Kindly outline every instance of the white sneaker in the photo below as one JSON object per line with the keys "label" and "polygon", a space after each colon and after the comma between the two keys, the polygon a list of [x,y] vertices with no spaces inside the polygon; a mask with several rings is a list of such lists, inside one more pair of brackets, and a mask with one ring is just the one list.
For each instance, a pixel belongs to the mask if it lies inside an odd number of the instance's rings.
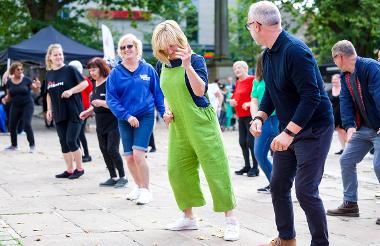
{"label": "white sneaker", "polygon": [[231,218],[227,217],[226,219],[226,223],[224,233],[224,240],[229,241],[234,241],[239,240],[239,234],[240,229],[239,228],[239,222],[235,219],[237,218]]}
{"label": "white sneaker", "polygon": [[148,189],[144,188],[140,188],[140,192],[139,196],[136,201],[136,204],[139,205],[144,205],[150,203],[153,199],[151,192]]}
{"label": "white sneaker", "polygon": [[165,229],[168,230],[174,231],[189,230],[198,230],[199,228],[197,220],[195,218],[191,219],[183,216],[176,221],[167,225],[166,225]]}
{"label": "white sneaker", "polygon": [[139,198],[140,192],[140,188],[136,186],[127,196],[126,199],[129,200],[135,200]]}

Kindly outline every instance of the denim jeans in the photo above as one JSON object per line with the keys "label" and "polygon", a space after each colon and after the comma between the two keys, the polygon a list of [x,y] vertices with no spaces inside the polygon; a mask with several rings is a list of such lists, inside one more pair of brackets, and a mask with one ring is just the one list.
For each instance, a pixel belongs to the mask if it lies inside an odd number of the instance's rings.
{"label": "denim jeans", "polygon": [[322,200],[319,195],[319,185],[323,175],[326,158],[330,147],[334,127],[332,123],[330,126],[318,127],[311,127],[296,135],[292,143],[286,151],[278,151],[274,153],[272,176],[270,184],[272,200],[277,228],[280,238],[287,240],[295,238],[293,205],[291,197],[291,191],[294,179],[297,200],[305,213],[312,238],[311,246],[322,245],[324,246],[329,245],[327,224],[325,211]]}
{"label": "denim jeans", "polygon": [[133,149],[147,151],[150,137],[152,133],[155,118],[154,116],[154,112],[135,117],[139,120],[139,127],[135,128],[131,126],[129,122],[124,120],[120,120],[118,121],[120,136],[122,141],[124,154],[125,156],[133,154]]}
{"label": "denim jeans", "polygon": [[260,167],[263,170],[269,182],[271,179],[272,167],[272,163],[268,158],[268,154],[272,140],[279,134],[279,123],[278,119],[276,115],[269,117],[264,123],[262,128],[262,132],[260,136],[255,138],[254,145],[254,154],[258,162]]}
{"label": "denim jeans", "polygon": [[366,127],[362,127],[355,132],[349,141],[340,159],[341,171],[343,183],[344,193],[344,201],[357,202],[358,198],[357,191],[358,187],[357,172],[356,166],[373,147],[374,149],[374,158],[373,160],[374,170],[380,183],[380,135],[374,130]]}

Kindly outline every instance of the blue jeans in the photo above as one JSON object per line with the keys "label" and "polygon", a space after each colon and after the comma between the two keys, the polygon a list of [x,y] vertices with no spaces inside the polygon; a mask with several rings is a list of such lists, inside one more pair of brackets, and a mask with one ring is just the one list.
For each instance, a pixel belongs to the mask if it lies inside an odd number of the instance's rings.
{"label": "blue jeans", "polygon": [[268,154],[272,140],[279,134],[279,123],[278,119],[276,115],[269,117],[264,123],[262,128],[262,132],[260,136],[255,138],[254,145],[254,154],[258,162],[260,167],[263,170],[269,182],[271,179],[272,167],[272,163],[268,158]]}
{"label": "blue jeans", "polygon": [[358,198],[357,192],[358,186],[357,173],[356,166],[373,147],[374,149],[374,158],[373,160],[374,170],[380,183],[380,135],[374,130],[366,127],[362,127],[357,131],[355,132],[349,141],[340,159],[341,171],[343,183],[344,193],[344,201],[357,202]]}
{"label": "blue jeans", "polygon": [[133,155],[133,149],[147,151],[148,149],[149,140],[153,130],[154,121],[155,119],[154,112],[140,116],[136,117],[139,122],[139,127],[135,128],[130,125],[128,121],[122,120],[118,121],[120,135],[122,142],[124,155]]}
{"label": "blue jeans", "polygon": [[312,238],[311,246],[322,245],[324,246],[329,245],[327,224],[325,211],[322,200],[319,195],[319,185],[323,175],[326,158],[330,147],[334,128],[333,123],[331,125],[317,128],[311,127],[302,131],[301,133],[297,134],[292,143],[286,151],[274,152],[272,176],[270,184],[272,200],[277,228],[280,238],[287,240],[295,238],[293,206],[291,195],[291,191],[294,179],[297,200],[305,213]]}

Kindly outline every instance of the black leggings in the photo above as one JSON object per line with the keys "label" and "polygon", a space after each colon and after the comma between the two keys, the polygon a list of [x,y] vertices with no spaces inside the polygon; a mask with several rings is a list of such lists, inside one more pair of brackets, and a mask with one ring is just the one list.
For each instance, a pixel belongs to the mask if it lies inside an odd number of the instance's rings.
{"label": "black leggings", "polygon": [[65,121],[61,121],[61,122],[56,123],[56,128],[61,146],[62,153],[74,152],[75,151],[79,149],[78,141],[79,134],[82,126],[82,122]]}
{"label": "black leggings", "polygon": [[85,121],[84,119],[80,132],[79,137],[80,143],[81,143],[83,148],[84,156],[89,156],[88,146],[87,141],[85,134],[85,131],[87,119]]}
{"label": "black leggings", "polygon": [[107,167],[109,171],[111,179],[117,177],[115,167],[118,171],[119,175],[119,177],[124,177],[125,175],[122,158],[119,152],[120,138],[119,129],[115,129],[104,134],[102,134],[97,132],[97,134],[99,145],[101,151]]}
{"label": "black leggings", "polygon": [[250,161],[249,152],[251,152],[252,160],[253,160],[253,164],[252,168],[255,170],[258,170],[258,166],[257,161],[254,155],[254,149],[253,151],[254,142],[254,138],[249,131],[250,125],[251,117],[243,117],[238,119],[239,142],[244,158],[246,168],[250,168]]}
{"label": "black leggings", "polygon": [[9,117],[9,127],[11,139],[11,142],[12,146],[17,146],[17,132],[18,126],[22,128],[26,132],[28,143],[29,141],[29,146],[34,146],[35,144],[34,136],[31,124],[33,114],[34,110],[34,106],[33,102],[32,102],[22,105],[16,105],[12,103],[10,108]]}

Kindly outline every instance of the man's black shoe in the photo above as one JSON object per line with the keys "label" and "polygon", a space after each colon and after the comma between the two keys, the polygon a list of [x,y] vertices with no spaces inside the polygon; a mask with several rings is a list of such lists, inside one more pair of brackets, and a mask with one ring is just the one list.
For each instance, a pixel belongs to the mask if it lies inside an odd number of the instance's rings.
{"label": "man's black shoe", "polygon": [[359,217],[359,210],[358,206],[356,202],[350,202],[344,201],[342,205],[341,205],[336,209],[331,209],[327,210],[327,215],[334,216],[338,216],[355,217]]}
{"label": "man's black shoe", "polygon": [[111,178],[110,178],[104,182],[100,183],[99,186],[102,187],[111,187],[116,186],[114,185],[118,182],[117,181]]}
{"label": "man's black shoe", "polygon": [[341,155],[343,153],[343,149],[340,150],[340,151],[333,153],[336,155]]}
{"label": "man's black shoe", "polygon": [[74,173],[70,173],[66,171],[63,172],[63,173],[55,175],[56,178],[68,178]]}
{"label": "man's black shoe", "polygon": [[76,169],[75,169],[73,174],[68,177],[68,179],[77,179],[84,174],[84,170],[80,171]]}
{"label": "man's black shoe", "polygon": [[153,147],[148,151],[152,153],[157,151],[155,147]]}
{"label": "man's black shoe", "polygon": [[254,169],[252,168],[248,171],[247,176],[250,177],[254,177],[259,176],[259,170],[258,169]]}
{"label": "man's black shoe", "polygon": [[244,167],[243,168],[237,171],[235,171],[235,174],[238,175],[243,175],[244,173],[248,173],[250,169],[251,168]]}
{"label": "man's black shoe", "polygon": [[373,147],[370,151],[370,154],[373,155],[374,155],[374,149]]}
{"label": "man's black shoe", "polygon": [[91,156],[87,155],[89,156],[82,156],[82,162],[88,162],[92,161],[92,160]]}
{"label": "man's black shoe", "polygon": [[378,218],[376,222],[377,225],[380,225],[380,218]]}

